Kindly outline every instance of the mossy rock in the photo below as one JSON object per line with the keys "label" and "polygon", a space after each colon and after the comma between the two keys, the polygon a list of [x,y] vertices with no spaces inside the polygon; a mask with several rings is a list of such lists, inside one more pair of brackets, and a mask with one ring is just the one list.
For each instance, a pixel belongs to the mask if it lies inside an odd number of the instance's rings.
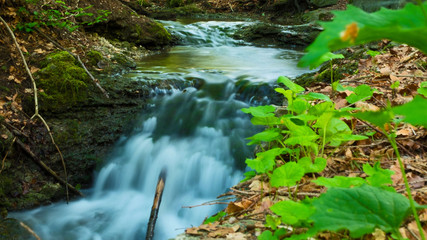
{"label": "mossy rock", "polygon": [[41,102],[40,106],[42,111],[52,111],[56,112],[65,110],[85,100],[87,96],[87,89],[89,81],[89,78],[84,69],[76,64],[74,57],[66,51],[60,51],[48,55],[42,65],[44,67],[37,73],[37,83],[38,87],[44,90],[39,94]]}
{"label": "mossy rock", "polygon": [[103,57],[101,53],[97,51],[94,50],[90,50],[86,55],[88,59],[88,64],[92,66],[96,66],[96,64],[102,60],[103,60]]}

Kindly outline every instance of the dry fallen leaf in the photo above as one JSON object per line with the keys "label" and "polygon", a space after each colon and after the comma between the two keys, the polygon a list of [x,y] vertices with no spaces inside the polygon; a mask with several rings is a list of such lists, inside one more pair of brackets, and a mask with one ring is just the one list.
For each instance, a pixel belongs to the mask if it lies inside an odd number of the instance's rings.
{"label": "dry fallen leaf", "polygon": [[6,140],[7,138],[8,140],[8,135],[4,134],[2,134],[1,137]]}

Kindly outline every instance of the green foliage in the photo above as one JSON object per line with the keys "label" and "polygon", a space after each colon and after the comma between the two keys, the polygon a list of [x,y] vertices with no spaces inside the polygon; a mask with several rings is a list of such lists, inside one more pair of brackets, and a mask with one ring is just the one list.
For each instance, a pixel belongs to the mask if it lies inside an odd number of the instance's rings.
{"label": "green foliage", "polygon": [[223,211],[221,211],[219,212],[213,216],[210,217],[206,219],[203,223],[203,224],[207,224],[215,222],[219,220],[225,216],[227,215],[227,213]]}
{"label": "green foliage", "polygon": [[325,230],[336,231],[347,229],[350,231],[350,236],[356,238],[362,237],[365,234],[372,233],[377,227],[385,232],[390,232],[400,237],[399,228],[404,219],[410,215],[410,205],[408,199],[400,194],[383,190],[383,189],[367,185],[360,186],[362,187],[348,188],[330,188],[327,193],[323,194],[318,198],[314,200],[312,204],[316,211],[310,218],[314,223],[314,227],[319,231]]}
{"label": "green foliage", "polygon": [[[96,14],[91,13],[86,11],[94,6],[91,5],[84,8],[76,8],[70,7],[63,1],[59,1],[57,0],[51,3],[43,4],[40,11],[34,11],[30,13],[26,7],[22,7],[17,11],[22,15],[28,17],[32,22],[22,22],[17,25],[17,29],[21,31],[31,32],[38,28],[43,27],[54,27],[67,30],[71,32],[74,31],[81,26],[85,25],[89,26],[107,20],[107,16],[112,13],[107,10],[98,10]],[[77,22],[75,18],[80,18],[83,17],[89,17],[92,19],[89,21]],[[39,1],[29,1],[25,1],[29,4],[33,4]]]}
{"label": "green foliage", "polygon": [[422,82],[420,85],[420,88],[417,90],[419,94],[424,95],[422,96],[427,97],[427,80],[426,82]]}
{"label": "green foliage", "polygon": [[[380,111],[360,111],[360,109],[349,107],[337,110],[328,97],[316,94],[304,94],[303,88],[283,76],[278,79],[287,88],[277,88],[276,91],[283,94],[287,102],[287,111],[279,117],[273,106],[264,106],[243,110],[253,115],[252,124],[266,126],[265,131],[250,138],[252,144],[260,144],[268,154],[257,153],[257,159],[247,159],[248,166],[256,170],[257,174],[266,174],[270,179],[270,184],[275,187],[288,187],[291,196],[290,187],[296,185],[305,174],[321,172],[327,164],[323,154],[325,146],[336,147],[350,140],[361,140],[367,137],[354,135],[348,125],[341,118],[354,118],[372,123],[382,129],[394,150],[399,163],[407,192],[408,199],[391,188],[393,171],[381,168],[379,161],[373,165],[365,164],[363,168],[367,178],[337,176],[330,178],[319,177],[311,182],[327,187],[328,191],[319,197],[302,201],[280,201],[270,208],[276,216],[267,217],[265,226],[271,229],[263,232],[257,239],[282,239],[276,233],[281,229],[279,224],[290,224],[297,227],[301,226],[308,227],[308,231],[298,235],[291,235],[290,239],[307,239],[322,231],[335,231],[348,230],[352,238],[360,238],[378,228],[396,238],[402,239],[399,228],[403,221],[412,214],[421,230],[421,225],[415,209],[422,207],[414,203],[397,146],[395,132],[399,123],[405,122],[418,126],[427,127],[427,114],[424,110],[427,105],[427,82],[421,83],[417,96],[411,101],[400,106],[392,107],[388,106]],[[353,45],[386,38],[414,46],[427,54],[427,16],[426,12],[427,4],[420,1],[420,7],[409,3],[403,9],[397,10],[382,9],[375,13],[366,13],[352,6],[342,12],[334,12],[336,16],[332,22],[321,23],[325,30],[320,34],[313,44],[308,47],[308,54],[301,59],[299,66],[317,67],[325,61],[338,57],[330,52]],[[351,104],[367,100],[372,97],[375,90],[365,84],[354,88],[341,86],[338,82],[331,82],[334,90],[341,91],[349,90],[353,92],[346,100]],[[315,105],[310,103],[314,98],[324,101]],[[394,82],[390,88],[395,89],[399,86],[399,82]],[[375,56],[380,52],[370,51],[368,55]]]}
{"label": "green foliage", "polygon": [[332,22],[323,22],[321,24],[325,29],[307,49],[308,53],[299,61],[299,66],[304,67],[313,65],[326,53],[347,47],[353,45],[361,44],[376,40],[380,40],[385,38],[402,43],[406,43],[415,47],[427,54],[427,46],[425,43],[427,40],[427,22],[424,13],[424,9],[427,8],[427,1],[420,7],[411,3],[407,4],[403,9],[397,10],[392,10],[383,8],[379,11],[374,13],[367,13],[360,9],[350,5],[348,6],[346,11],[333,11],[335,17]]}

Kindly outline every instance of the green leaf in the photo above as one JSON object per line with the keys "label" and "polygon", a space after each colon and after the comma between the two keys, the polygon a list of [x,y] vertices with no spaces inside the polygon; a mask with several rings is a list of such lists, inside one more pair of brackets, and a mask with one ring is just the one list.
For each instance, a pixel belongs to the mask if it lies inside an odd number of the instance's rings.
{"label": "green leaf", "polygon": [[301,180],[301,179],[304,175],[304,169],[296,163],[294,162],[289,162],[274,170],[270,181],[271,185],[275,187],[286,186],[293,186],[297,184],[295,183]]}
{"label": "green leaf", "polygon": [[309,102],[305,101],[307,100],[299,99],[295,99],[292,103],[292,104],[288,106],[288,109],[291,111],[295,112],[297,114],[301,114],[308,110],[310,106]]}
{"label": "green leaf", "polygon": [[398,81],[396,81],[394,82],[390,85],[391,90],[392,89],[396,89],[400,86],[400,82]]}
{"label": "green leaf", "polygon": [[417,91],[425,97],[427,97],[427,81],[423,82],[420,84],[420,87]]}
{"label": "green leaf", "polygon": [[251,118],[251,123],[254,125],[268,125],[266,126],[276,125],[280,123],[278,118],[274,116],[269,116],[271,117],[255,117]]}
{"label": "green leaf", "polygon": [[247,108],[242,108],[241,110],[245,113],[250,113],[255,117],[269,117],[274,116],[275,107],[268,105],[264,106],[260,106]]}
{"label": "green leaf", "polygon": [[335,177],[334,178],[330,178],[320,177],[318,179],[311,181],[313,182],[320,186],[324,186],[327,188],[337,187],[344,188],[348,188],[357,186],[361,186],[367,182],[362,178],[358,177],[355,177],[333,176]]}
{"label": "green leaf", "polygon": [[344,58],[344,55],[340,54],[335,54],[331,52],[328,52],[322,55],[322,56],[318,58],[318,60],[310,64],[310,69],[313,69],[318,67],[323,63],[327,61],[329,61],[333,59],[340,59]]}
{"label": "green leaf", "polygon": [[305,89],[299,85],[295,83],[288,78],[283,76],[280,76],[277,81],[278,83],[282,83],[283,84],[291,90],[292,92],[297,93],[303,92]]}
{"label": "green leaf", "polygon": [[333,11],[334,17],[333,21],[320,23],[324,29],[312,44],[307,48],[308,52],[300,61],[298,65],[301,67],[306,67],[314,64],[326,53],[354,45],[357,45],[372,41],[384,39],[388,39],[413,46],[427,54],[427,22],[422,10],[427,8],[427,4],[425,1],[422,8],[411,3],[405,5],[404,9],[392,10],[384,8],[374,13],[367,13],[360,9],[351,5],[347,5],[347,10],[343,11]]}
{"label": "green leaf", "polygon": [[219,220],[220,219],[225,216],[226,216],[227,213],[223,211],[218,212],[216,215],[215,215],[206,219],[203,223],[204,224],[212,223]]}
{"label": "green leaf", "polygon": [[304,157],[298,160],[298,165],[302,167],[303,168],[305,173],[317,173],[321,172],[325,169],[327,162],[328,161],[324,158],[321,158],[319,157],[315,159],[314,164],[311,159],[312,158],[306,157]]}
{"label": "green leaf", "polygon": [[318,230],[323,230],[338,231],[346,229],[350,230],[350,236],[354,238],[358,238],[366,234],[374,232],[377,227],[387,233],[398,233],[400,226],[405,218],[410,215],[410,209],[409,200],[400,194],[391,192],[375,187],[367,185],[361,187],[353,188],[332,188],[313,201],[313,205],[316,209],[315,213],[310,217],[314,222],[314,227]]}
{"label": "green leaf", "polygon": [[364,85],[360,85],[354,89],[354,93],[347,97],[346,100],[351,104],[352,104],[359,101],[364,101],[370,99],[373,95],[373,90],[370,86],[363,84]]}
{"label": "green leaf", "polygon": [[278,202],[269,208],[275,213],[275,214],[281,216],[282,222],[286,224],[294,225],[300,223],[309,221],[309,217],[314,213],[314,209],[307,205],[300,202],[290,201],[281,201],[279,202]]}
{"label": "green leaf", "polygon": [[244,182],[254,177],[255,175],[256,177],[256,172],[254,171],[249,171],[244,173],[245,178],[239,182]]}
{"label": "green leaf", "polygon": [[401,105],[402,106],[393,107],[392,110],[395,114],[402,115],[405,117],[403,120],[404,121],[414,125],[423,126],[427,129],[427,113],[426,109],[427,103],[427,99],[419,95],[416,95],[412,101],[408,103]]}
{"label": "green leaf", "polygon": [[264,224],[264,226],[272,229],[272,230],[276,230],[277,228],[281,223],[281,219],[277,217],[271,215],[267,215],[266,218],[266,224]]}
{"label": "green leaf", "polygon": [[271,128],[273,129],[268,129],[251,137],[247,137],[252,141],[248,143],[248,145],[257,144],[261,142],[270,142],[274,140],[277,140],[281,138],[280,130],[275,128]]}
{"label": "green leaf", "polygon": [[368,50],[366,53],[372,57],[374,57],[381,54],[380,52],[371,50]]}
{"label": "green leaf", "polygon": [[318,99],[319,100],[323,100],[327,102],[332,102],[332,100],[326,95],[319,93],[311,92],[307,94],[302,96],[301,97],[309,101]]}
{"label": "green leaf", "polygon": [[[388,169],[382,169],[379,162],[376,162],[373,167],[368,164],[364,164],[363,166],[363,170],[369,177],[366,178],[367,182],[372,186],[379,187],[383,187],[388,185],[393,184],[391,177],[394,173],[394,172]],[[389,189],[391,188],[386,188]]]}
{"label": "green leaf", "polygon": [[385,124],[391,122],[392,118],[393,120],[393,115],[391,111],[387,110],[382,110],[384,111],[372,111],[358,112],[352,115],[355,117],[362,120],[367,121],[383,129]]}
{"label": "green leaf", "polygon": [[334,110],[334,103],[327,101],[329,102],[324,102],[316,105],[310,108],[309,113],[310,114],[316,116],[320,116],[327,112],[335,111]]}
{"label": "green leaf", "polygon": [[252,160],[253,159],[248,159],[246,160],[246,164],[257,172],[260,173],[264,173],[272,170],[275,165],[275,161],[276,157],[280,155],[284,150],[285,149],[279,148],[274,148],[263,152],[257,153],[257,158]]}
{"label": "green leaf", "polygon": [[273,233],[269,230],[265,230],[267,231],[262,232],[262,234],[258,236],[258,238],[256,239],[261,240],[279,240],[279,238],[273,235]]}

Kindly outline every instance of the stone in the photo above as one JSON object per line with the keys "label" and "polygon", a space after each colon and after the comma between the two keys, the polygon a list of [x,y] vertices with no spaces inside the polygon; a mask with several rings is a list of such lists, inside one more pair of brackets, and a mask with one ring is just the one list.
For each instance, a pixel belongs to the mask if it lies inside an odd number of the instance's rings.
{"label": "stone", "polygon": [[315,6],[318,7],[325,7],[337,4],[338,0],[310,0],[310,3]]}
{"label": "stone", "polygon": [[381,0],[377,1],[367,0],[353,0],[352,5],[353,5],[362,9],[367,12],[373,12],[377,11],[382,7],[392,9],[398,9],[403,7],[406,3],[411,2],[407,0]]}
{"label": "stone", "polygon": [[[99,11],[107,11],[111,12],[107,17],[106,21],[102,21],[86,27],[87,30],[95,32],[109,39],[117,39],[121,41],[125,41],[146,47],[152,49],[157,49],[171,44],[172,38],[169,32],[159,23],[152,19],[142,15],[138,15],[134,10],[127,6],[116,0],[89,0],[87,1],[79,1],[79,7],[85,8],[92,4],[94,6],[86,10],[95,14]],[[93,21],[90,16],[85,16],[80,20],[85,21]]]}

